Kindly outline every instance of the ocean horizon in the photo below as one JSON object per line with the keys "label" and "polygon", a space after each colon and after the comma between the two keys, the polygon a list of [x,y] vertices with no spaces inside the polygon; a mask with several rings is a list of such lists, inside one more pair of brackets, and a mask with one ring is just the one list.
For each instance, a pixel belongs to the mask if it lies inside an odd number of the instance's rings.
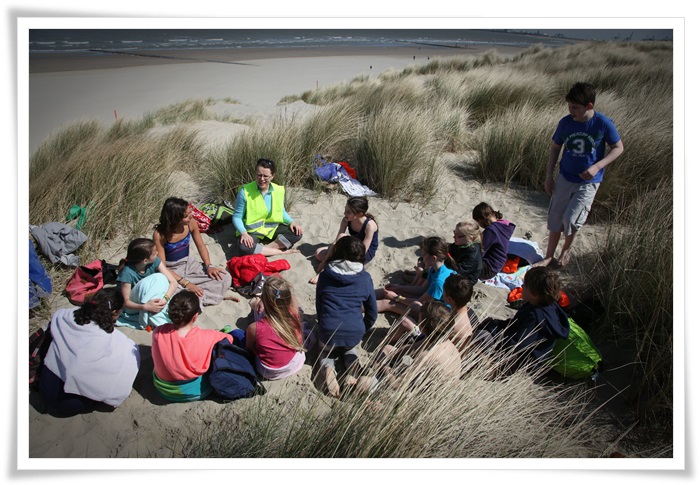
{"label": "ocean horizon", "polygon": [[656,30],[638,31],[621,29],[614,31],[592,30],[588,31],[576,30],[534,30],[530,32],[508,30],[442,29],[185,29],[29,29],[29,54],[69,53],[80,54],[96,54],[112,52],[129,52],[149,50],[292,48],[373,47],[396,47],[410,45],[432,45],[445,47],[464,48],[476,46],[502,46],[525,47],[537,44],[559,46],[582,40],[672,40],[672,30]]}

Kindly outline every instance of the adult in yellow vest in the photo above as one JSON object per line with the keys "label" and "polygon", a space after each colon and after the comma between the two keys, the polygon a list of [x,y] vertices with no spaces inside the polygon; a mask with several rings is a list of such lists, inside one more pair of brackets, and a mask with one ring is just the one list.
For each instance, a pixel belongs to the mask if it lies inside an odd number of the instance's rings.
{"label": "adult in yellow vest", "polygon": [[284,208],[284,202],[285,190],[283,186],[272,183],[276,169],[273,160],[259,159],[256,164],[256,180],[241,187],[238,194],[233,217],[233,221],[239,241],[239,250],[241,255],[254,254],[261,254],[268,256],[293,252],[289,249],[302,238],[302,228],[295,223]]}

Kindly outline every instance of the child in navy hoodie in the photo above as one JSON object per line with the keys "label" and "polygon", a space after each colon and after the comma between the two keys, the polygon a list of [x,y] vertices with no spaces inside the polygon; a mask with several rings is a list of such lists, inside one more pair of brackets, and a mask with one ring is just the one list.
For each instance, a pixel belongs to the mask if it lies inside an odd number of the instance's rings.
{"label": "child in navy hoodie", "polygon": [[512,223],[504,219],[500,211],[495,210],[488,204],[483,202],[474,207],[472,217],[484,230],[482,234],[482,256],[483,268],[479,280],[486,280],[492,278],[501,271],[507,260],[509,241],[514,231],[516,226]]}
{"label": "child in navy hoodie", "polygon": [[[511,320],[488,320],[483,323],[484,330],[499,342],[498,347],[512,353],[512,357],[507,357],[508,362],[504,366],[507,374],[525,365],[537,368],[546,363],[557,340],[567,338],[570,330],[568,316],[557,303],[561,293],[561,285],[557,273],[546,267],[536,267],[528,270],[525,274],[522,297],[525,303]],[[475,339],[483,341],[484,335],[475,334]]]}
{"label": "child in navy hoodie", "polygon": [[319,276],[316,294],[316,302],[321,348],[321,371],[329,396],[340,397],[340,387],[336,378],[335,359],[342,357],[345,369],[345,384],[351,386],[357,382],[355,376],[358,357],[356,349],[367,330],[373,326],[378,314],[373,282],[370,275],[364,270],[365,248],[361,240],[353,237],[344,237],[336,242],[333,253],[324,270]]}

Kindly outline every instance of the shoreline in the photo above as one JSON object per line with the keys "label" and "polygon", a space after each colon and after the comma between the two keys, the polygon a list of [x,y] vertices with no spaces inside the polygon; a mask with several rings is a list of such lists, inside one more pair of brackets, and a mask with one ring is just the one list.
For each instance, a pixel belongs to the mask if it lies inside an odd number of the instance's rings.
{"label": "shoreline", "polygon": [[457,46],[426,44],[409,44],[400,47],[396,46],[388,47],[376,46],[370,47],[342,46],[333,47],[275,48],[266,47],[254,48],[139,50],[127,51],[87,51],[81,52],[29,53],[29,75],[34,74],[161,65],[195,63],[250,64],[257,60],[330,57],[363,56],[372,56],[406,58],[415,61],[423,61],[432,56],[439,57],[467,55],[480,55],[490,50],[497,50],[500,55],[508,56],[517,54],[531,46],[490,45],[478,44],[463,46]]}

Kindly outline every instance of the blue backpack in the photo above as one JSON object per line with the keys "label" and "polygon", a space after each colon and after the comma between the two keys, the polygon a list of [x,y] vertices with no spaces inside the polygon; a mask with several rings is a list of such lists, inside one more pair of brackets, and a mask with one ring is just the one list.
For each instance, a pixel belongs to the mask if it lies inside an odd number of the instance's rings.
{"label": "blue backpack", "polygon": [[214,346],[212,353],[212,360],[210,368],[209,381],[214,393],[227,400],[251,397],[258,394],[262,395],[266,392],[265,388],[256,373],[253,363],[253,355],[245,349],[229,343],[227,339],[223,339]]}

